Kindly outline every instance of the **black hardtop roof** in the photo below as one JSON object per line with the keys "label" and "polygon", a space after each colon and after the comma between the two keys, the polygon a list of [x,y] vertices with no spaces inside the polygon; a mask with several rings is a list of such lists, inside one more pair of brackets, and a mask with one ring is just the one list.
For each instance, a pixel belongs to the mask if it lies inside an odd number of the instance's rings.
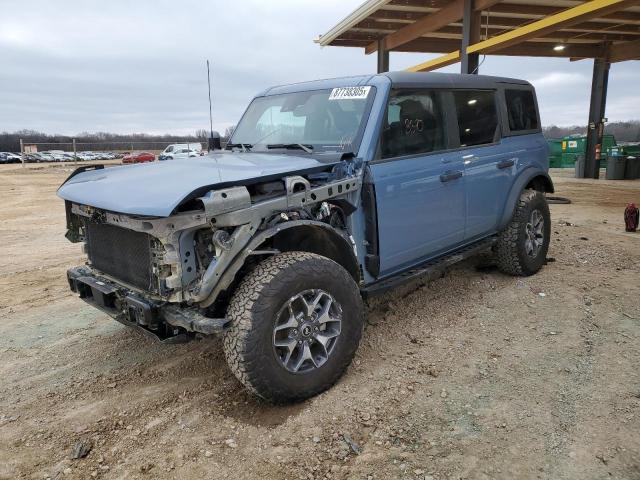
{"label": "black hardtop roof", "polygon": [[526,86],[532,86],[529,82],[522,80],[510,78],[480,75],[466,74],[456,74],[425,72],[414,72],[399,71],[395,72],[388,72],[381,74],[389,78],[394,86],[409,87],[455,88],[479,88],[486,89],[495,88],[500,84],[514,84]]}

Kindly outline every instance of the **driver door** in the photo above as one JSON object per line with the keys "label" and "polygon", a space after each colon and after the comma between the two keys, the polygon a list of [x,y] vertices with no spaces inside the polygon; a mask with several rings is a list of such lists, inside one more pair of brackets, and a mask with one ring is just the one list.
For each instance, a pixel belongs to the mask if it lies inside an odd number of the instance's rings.
{"label": "driver door", "polygon": [[450,101],[446,93],[425,89],[401,89],[390,92],[386,119],[381,140],[380,158],[369,165],[374,180],[377,209],[380,267],[380,277],[422,262],[447,251],[464,242],[465,212],[464,164],[460,154],[448,151],[450,124],[452,120],[446,113],[445,103]]}

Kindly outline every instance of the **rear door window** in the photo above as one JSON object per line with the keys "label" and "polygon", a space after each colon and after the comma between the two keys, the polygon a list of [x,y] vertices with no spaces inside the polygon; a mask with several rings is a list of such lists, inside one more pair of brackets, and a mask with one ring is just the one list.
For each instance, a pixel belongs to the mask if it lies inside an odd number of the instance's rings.
{"label": "rear door window", "polygon": [[445,129],[440,99],[440,94],[433,90],[406,90],[393,90],[390,94],[387,109],[387,116],[383,130],[381,141],[382,158],[389,158],[433,152],[444,149],[446,145]]}
{"label": "rear door window", "polygon": [[533,92],[525,89],[507,89],[505,92],[506,105],[510,131],[514,132],[532,130],[536,130],[539,128],[538,117]]}
{"label": "rear door window", "polygon": [[457,91],[453,91],[453,95],[456,109],[459,131],[460,143],[461,147],[487,144],[495,142],[497,138],[498,126],[498,119],[495,98],[495,92],[491,91],[482,91],[461,90]]}

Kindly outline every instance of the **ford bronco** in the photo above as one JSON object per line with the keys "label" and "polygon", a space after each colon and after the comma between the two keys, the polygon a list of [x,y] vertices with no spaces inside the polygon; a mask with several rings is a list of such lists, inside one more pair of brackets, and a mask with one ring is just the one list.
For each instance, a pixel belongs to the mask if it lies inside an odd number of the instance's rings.
{"label": "ford bronco", "polygon": [[67,272],[69,285],[81,298],[121,322],[169,342],[204,335],[222,334],[224,351],[231,370],[247,388],[271,402],[297,401],[320,393],[336,382],[351,362],[363,332],[363,296],[377,294],[403,282],[439,274],[450,265],[480,251],[492,251],[500,271],[513,275],[532,275],[544,265],[550,238],[550,215],[544,192],[553,192],[534,88],[525,81],[484,76],[401,72],[317,81],[271,88],[254,97],[225,148],[197,158],[111,168],[96,166],[78,168],[57,191],[65,201],[68,240],[82,243],[88,262]]}

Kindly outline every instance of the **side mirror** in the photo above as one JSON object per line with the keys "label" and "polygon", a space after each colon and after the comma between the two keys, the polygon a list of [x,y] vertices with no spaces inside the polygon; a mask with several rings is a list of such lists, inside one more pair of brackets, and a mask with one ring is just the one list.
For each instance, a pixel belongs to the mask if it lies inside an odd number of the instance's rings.
{"label": "side mirror", "polygon": [[221,150],[221,138],[219,133],[215,131],[210,134],[209,143],[208,149],[209,151],[216,150]]}

